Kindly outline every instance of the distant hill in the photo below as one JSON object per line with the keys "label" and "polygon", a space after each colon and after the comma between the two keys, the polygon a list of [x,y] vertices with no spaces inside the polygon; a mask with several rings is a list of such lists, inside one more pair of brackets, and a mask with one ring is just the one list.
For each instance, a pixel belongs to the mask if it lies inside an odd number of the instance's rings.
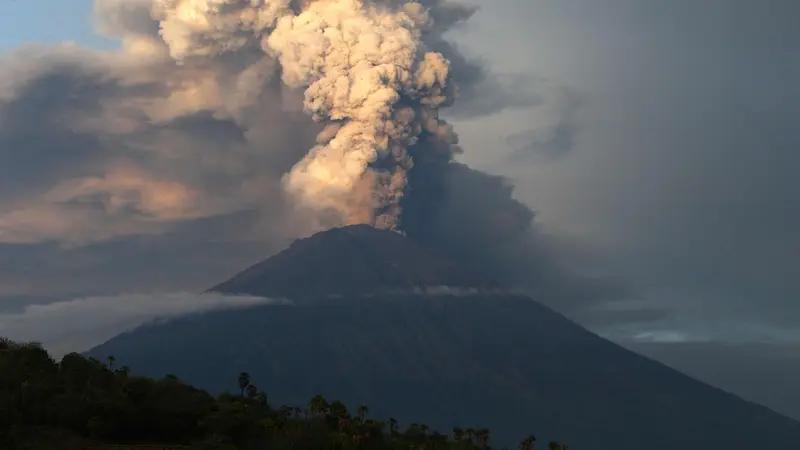
{"label": "distant hill", "polygon": [[[763,407],[748,402],[622,348],[595,335],[531,299],[496,290],[497,286],[395,233],[364,227],[350,227],[317,234],[215,287],[215,291],[301,299],[293,305],[274,305],[195,315],[145,327],[119,336],[87,353],[100,359],[114,354],[118,361],[149,375],[174,374],[214,393],[234,389],[229,367],[248,371],[277,402],[299,403],[316,394],[340,398],[349,405],[368,404],[377,416],[420,421],[442,430],[455,426],[487,426],[498,443],[513,446],[531,432],[544,441],[555,439],[569,443],[575,450],[703,450],[800,449],[800,424]],[[436,286],[452,286],[450,293],[419,293]]]}

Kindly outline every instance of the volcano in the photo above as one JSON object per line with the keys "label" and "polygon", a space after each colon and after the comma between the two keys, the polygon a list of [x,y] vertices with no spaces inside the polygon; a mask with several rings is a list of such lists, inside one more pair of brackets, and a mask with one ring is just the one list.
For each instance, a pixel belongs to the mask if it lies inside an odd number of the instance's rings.
{"label": "volcano", "polygon": [[353,406],[366,403],[374,417],[427,424],[444,432],[455,426],[490,428],[495,445],[513,447],[525,436],[534,432],[540,441],[559,440],[578,450],[749,450],[755,448],[794,450],[800,448],[800,423],[691,378],[597,336],[530,298],[503,291],[495,282],[470,271],[399,234],[364,226],[354,226],[326,231],[298,241],[285,250],[210,289],[219,292],[287,298],[295,302],[199,314],[148,325],[116,337],[87,353],[101,360],[110,355],[140,374],[159,377],[169,373],[214,393],[236,390],[236,374],[245,370],[274,403],[302,405],[317,393]]}

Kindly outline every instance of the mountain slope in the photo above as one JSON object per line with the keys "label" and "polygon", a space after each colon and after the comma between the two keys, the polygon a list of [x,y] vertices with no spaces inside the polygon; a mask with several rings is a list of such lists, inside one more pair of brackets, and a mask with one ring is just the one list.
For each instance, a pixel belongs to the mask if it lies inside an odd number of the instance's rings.
{"label": "mountain slope", "polygon": [[148,327],[118,337],[88,353],[101,359],[114,354],[119,362],[156,376],[171,373],[212,391],[235,390],[236,370],[249,371],[254,382],[278,402],[300,403],[318,393],[354,404],[366,403],[378,418],[388,413],[423,421],[437,428],[486,425],[504,442],[515,442],[531,431],[544,439],[557,438],[585,450],[753,449],[758,445],[775,450],[796,450],[800,439],[800,423],[696,381],[599,338],[528,299],[512,297],[398,297],[381,302],[365,302],[361,299],[343,299],[312,306],[269,306],[194,316]]}
{"label": "mountain slope", "polygon": [[[99,359],[113,354],[119,362],[156,377],[169,372],[211,391],[235,390],[237,371],[248,371],[255,383],[279,403],[301,404],[317,393],[353,405],[367,403],[376,417],[397,414],[400,420],[414,419],[443,430],[455,426],[488,426],[497,442],[512,445],[533,431],[543,441],[558,439],[580,450],[743,450],[747,449],[796,450],[800,447],[800,423],[697,381],[600,338],[527,297],[476,291],[471,295],[420,294],[407,289],[412,287],[450,285],[471,287],[471,275],[395,233],[368,229],[353,242],[351,228],[318,234],[217,287],[218,291],[281,296],[306,299],[293,305],[274,305],[196,315],[144,327],[117,337],[88,352]],[[474,287],[494,286],[478,277]],[[323,294],[348,292],[335,298]]]}

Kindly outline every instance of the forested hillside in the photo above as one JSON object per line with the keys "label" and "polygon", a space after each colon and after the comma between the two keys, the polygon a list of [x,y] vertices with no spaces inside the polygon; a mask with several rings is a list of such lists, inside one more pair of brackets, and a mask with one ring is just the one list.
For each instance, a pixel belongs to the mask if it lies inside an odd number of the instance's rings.
{"label": "forested hillside", "polygon": [[[0,340],[0,449],[34,449],[73,450],[91,448],[118,449],[120,445],[137,446],[150,443],[155,448],[181,448],[202,450],[271,449],[405,449],[490,449],[491,432],[483,428],[455,428],[447,434],[434,431],[424,424],[411,424],[401,428],[395,419],[378,420],[368,417],[369,407],[362,405],[349,412],[343,403],[316,396],[305,405],[281,406],[271,404],[268,393],[259,389],[249,375],[231,368],[231,392],[214,397],[171,376],[159,380],[131,375],[129,367],[117,365],[113,356],[103,361],[73,353],[56,362],[39,344]],[[519,449],[533,449],[536,437],[531,436],[520,443]],[[549,449],[567,449],[552,441]]]}

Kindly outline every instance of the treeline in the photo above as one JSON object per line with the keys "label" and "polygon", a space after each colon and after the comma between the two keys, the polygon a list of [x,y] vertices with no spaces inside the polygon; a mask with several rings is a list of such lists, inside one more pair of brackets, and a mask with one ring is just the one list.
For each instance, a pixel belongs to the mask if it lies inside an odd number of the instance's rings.
{"label": "treeline", "polygon": [[[171,376],[158,380],[132,375],[126,366],[117,367],[113,356],[103,362],[74,353],[68,354],[58,363],[37,343],[17,343],[0,337],[0,448],[20,450],[29,448],[67,450],[117,445],[183,446],[188,449],[211,450],[289,449],[293,450],[348,449],[386,449],[467,450],[490,449],[490,433],[488,429],[455,428],[447,435],[432,430],[424,424],[416,424],[400,429],[396,420],[381,421],[369,418],[366,405],[351,412],[339,401],[330,402],[321,396],[313,397],[306,407],[276,406],[270,404],[269,397],[254,384],[246,372],[238,375],[238,392],[214,397]],[[533,449],[537,439],[532,435],[518,445],[521,450]],[[566,446],[551,442],[547,447],[552,450],[566,450]]]}

